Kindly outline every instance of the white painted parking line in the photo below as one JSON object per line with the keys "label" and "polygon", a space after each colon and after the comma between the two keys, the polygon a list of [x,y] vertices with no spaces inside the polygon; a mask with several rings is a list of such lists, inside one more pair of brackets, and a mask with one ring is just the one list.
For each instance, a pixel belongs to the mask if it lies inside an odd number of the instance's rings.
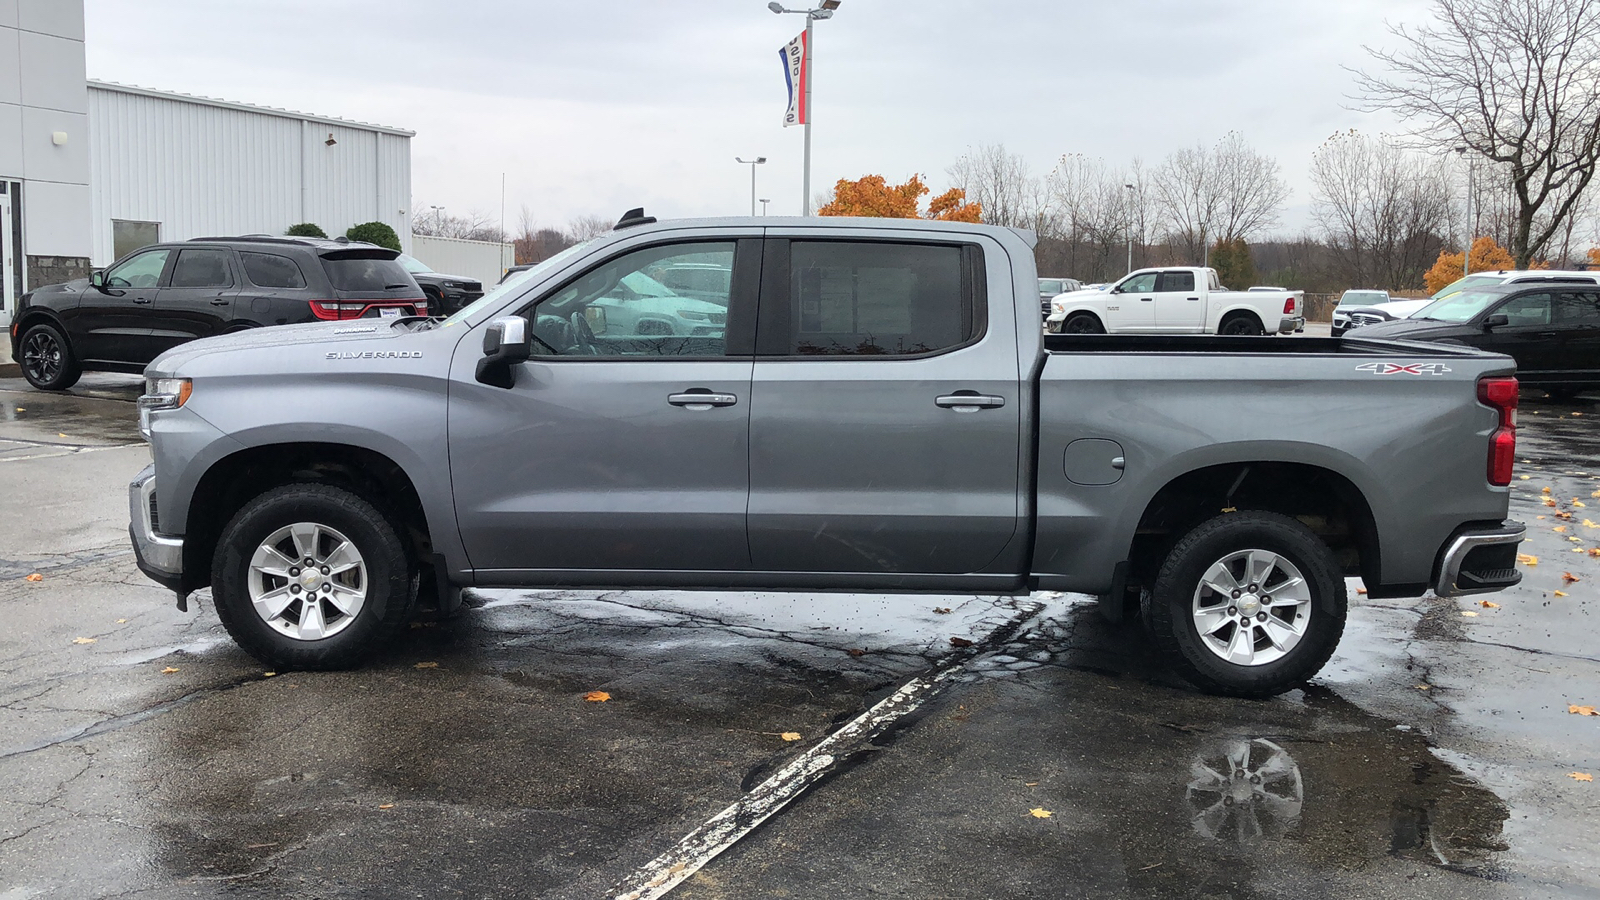
{"label": "white painted parking line", "polygon": [[974,658],[1014,637],[1024,622],[1044,608],[1037,604],[1027,604],[971,647],[949,655],[933,671],[912,679],[890,695],[807,751],[686,836],[678,844],[625,879],[610,892],[616,900],[654,900],[660,898],[749,833],[897,721],[914,712],[934,696]]}

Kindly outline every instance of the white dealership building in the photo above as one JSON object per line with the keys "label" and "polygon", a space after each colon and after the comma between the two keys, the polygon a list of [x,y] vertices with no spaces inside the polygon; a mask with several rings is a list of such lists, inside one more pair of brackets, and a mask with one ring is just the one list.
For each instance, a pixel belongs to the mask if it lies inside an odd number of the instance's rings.
{"label": "white dealership building", "polygon": [[82,0],[0,0],[0,269],[4,284],[0,322],[8,321],[21,291],[81,276],[144,244],[210,235],[254,233],[282,234],[290,225],[310,221],[334,236],[361,222],[380,221],[391,225],[410,249],[410,130],[86,79]]}

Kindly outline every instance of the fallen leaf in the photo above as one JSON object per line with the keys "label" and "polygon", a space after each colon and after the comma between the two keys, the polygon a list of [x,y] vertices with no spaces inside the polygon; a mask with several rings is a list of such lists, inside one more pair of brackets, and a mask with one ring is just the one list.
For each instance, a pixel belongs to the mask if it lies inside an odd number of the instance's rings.
{"label": "fallen leaf", "polygon": [[1520,480],[1530,480],[1531,476],[1527,475],[1518,476]]}
{"label": "fallen leaf", "polygon": [[1024,785],[1030,787],[1037,786],[1040,782],[1028,782]]}
{"label": "fallen leaf", "polygon": [[1554,526],[1552,530],[1557,533],[1564,533],[1566,530],[1566,526]]}
{"label": "fallen leaf", "polygon": [[1555,515],[1557,519],[1570,520],[1574,517],[1570,512],[1562,511],[1558,511]]}
{"label": "fallen leaf", "polygon": [[125,618],[121,618],[116,620],[116,624],[123,624],[129,621]]}
{"label": "fallen leaf", "polygon": [[377,807],[381,810],[386,810],[394,808],[396,804],[392,803],[386,804],[381,804]]}
{"label": "fallen leaf", "polygon": [[263,673],[263,677],[268,678],[274,677],[277,673],[271,671]]}
{"label": "fallen leaf", "polygon": [[1569,596],[1566,592],[1559,590],[1553,591],[1553,596],[1557,598],[1563,598]]}
{"label": "fallen leaf", "polygon": [[1479,613],[1472,611],[1462,611],[1461,615],[1465,617],[1477,617]]}
{"label": "fallen leaf", "polygon": [[41,582],[43,578],[42,574],[35,572],[27,575],[25,580],[29,582]]}
{"label": "fallen leaf", "polygon": [[1584,414],[1580,411],[1574,411],[1569,414],[1575,417],[1580,417]]}
{"label": "fallen leaf", "polygon": [[1485,608],[1492,608],[1490,609],[1500,608],[1500,605],[1492,601],[1485,600],[1480,601],[1480,605]]}
{"label": "fallen leaf", "polygon": [[1600,528],[1600,525],[1589,519],[1585,518],[1582,522],[1582,525],[1587,528]]}
{"label": "fallen leaf", "polygon": [[1556,505],[1555,500],[1548,498],[1543,499],[1543,504],[1548,507],[1555,507]]}
{"label": "fallen leaf", "polygon": [[1356,592],[1359,595],[1363,595],[1363,596],[1367,594],[1367,589],[1363,588],[1358,588]]}
{"label": "fallen leaf", "polygon": [[797,732],[784,732],[780,734],[781,739],[786,742],[792,742],[802,740],[802,735]]}
{"label": "fallen leaf", "polygon": [[1547,518],[1545,515],[1539,515],[1535,517],[1538,520],[1543,520]]}
{"label": "fallen leaf", "polygon": [[1416,689],[1426,691],[1431,690],[1433,686],[1429,684],[1416,684]]}
{"label": "fallen leaf", "polygon": [[1518,554],[1517,559],[1518,563],[1528,566],[1533,567],[1538,565],[1538,558],[1530,554]]}
{"label": "fallen leaf", "polygon": [[1029,814],[1036,818],[1048,818],[1054,814],[1050,811],[1041,807],[1037,807],[1029,810]]}
{"label": "fallen leaf", "polygon": [[1568,713],[1584,716],[1600,716],[1595,707],[1591,706],[1569,705]]}
{"label": "fallen leaf", "polygon": [[1572,506],[1580,508],[1586,508],[1586,504],[1579,500],[1575,499],[1572,502]]}
{"label": "fallen leaf", "polygon": [[178,668],[169,666],[162,669],[161,672],[163,674],[170,674],[177,673],[181,670]]}
{"label": "fallen leaf", "polygon": [[58,433],[56,436],[64,438],[68,436],[64,433]]}
{"label": "fallen leaf", "polygon": [[1600,548],[1591,548],[1586,552],[1592,557],[1600,558]]}
{"label": "fallen leaf", "polygon": [[860,657],[866,655],[866,650],[858,648],[851,648],[846,651],[851,657]]}
{"label": "fallen leaf", "polygon": [[73,640],[74,645],[75,644],[83,645],[96,643],[98,639],[97,638],[83,637],[78,637]]}
{"label": "fallen leaf", "polygon": [[1595,499],[1600,499],[1600,490],[1596,490],[1598,491],[1592,492],[1590,496]]}
{"label": "fallen leaf", "polygon": [[582,698],[587,702],[603,703],[611,699],[610,695],[606,692],[597,690],[588,692]]}
{"label": "fallen leaf", "polygon": [[965,648],[973,646],[974,641],[959,637],[949,637],[949,642],[953,647],[960,648]]}
{"label": "fallen leaf", "polygon": [[1541,493],[1547,495],[1551,495],[1552,491],[1550,487],[1547,486],[1542,489]]}
{"label": "fallen leaf", "polygon": [[1569,585],[1580,581],[1581,579],[1568,572],[1563,572],[1562,577],[1564,585]]}
{"label": "fallen leaf", "polygon": [[1221,509],[1221,512],[1226,513],[1231,513],[1237,511],[1237,507],[1226,507]]}
{"label": "fallen leaf", "polygon": [[430,661],[428,662],[420,662],[415,664],[414,668],[419,669],[428,669],[437,668],[440,664],[437,662]]}
{"label": "fallen leaf", "polygon": [[1589,773],[1577,772],[1568,773],[1568,777],[1580,782],[1593,782],[1593,775]]}
{"label": "fallen leaf", "polygon": [[943,607],[935,607],[933,610],[934,613],[943,615],[945,614],[949,614],[952,612],[951,608]]}
{"label": "fallen leaf", "polygon": [[1581,538],[1574,536],[1569,536],[1567,539],[1571,542],[1577,543],[1581,543]]}

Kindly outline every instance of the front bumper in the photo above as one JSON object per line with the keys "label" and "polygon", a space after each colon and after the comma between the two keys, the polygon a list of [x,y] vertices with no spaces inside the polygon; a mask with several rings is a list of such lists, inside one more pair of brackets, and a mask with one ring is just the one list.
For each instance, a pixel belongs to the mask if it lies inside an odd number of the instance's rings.
{"label": "front bumper", "polygon": [[1495,592],[1520,583],[1521,574],[1516,567],[1516,549],[1525,537],[1525,527],[1521,522],[1508,521],[1498,527],[1468,529],[1456,534],[1443,548],[1439,570],[1433,592],[1441,598]]}
{"label": "front bumper", "polygon": [[147,466],[129,485],[130,519],[130,536],[139,569],[154,581],[174,591],[181,592],[183,577],[183,558],[184,542],[182,538],[163,535],[157,531],[159,515],[155,505],[155,466]]}
{"label": "front bumper", "polygon": [[1291,317],[1286,315],[1280,321],[1278,328],[1278,334],[1289,334],[1304,329],[1305,321],[1304,317],[1298,316]]}

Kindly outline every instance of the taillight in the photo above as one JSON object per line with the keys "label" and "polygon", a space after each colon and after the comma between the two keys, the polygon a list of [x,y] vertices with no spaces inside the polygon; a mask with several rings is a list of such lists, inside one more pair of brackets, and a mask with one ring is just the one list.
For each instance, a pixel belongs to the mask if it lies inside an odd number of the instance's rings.
{"label": "taillight", "polygon": [[325,320],[338,320],[359,318],[369,305],[365,303],[343,303],[336,301],[314,300],[310,302],[311,311],[317,318]]}
{"label": "taillight", "polygon": [[1478,402],[1498,411],[1500,419],[1499,424],[1491,436],[1488,458],[1488,481],[1497,486],[1508,486],[1512,478],[1515,455],[1516,431],[1516,414],[1519,386],[1516,377],[1480,379],[1478,383]]}
{"label": "taillight", "polygon": [[1283,309],[1283,316],[1293,315],[1295,311],[1295,298],[1291,296],[1286,299]]}

